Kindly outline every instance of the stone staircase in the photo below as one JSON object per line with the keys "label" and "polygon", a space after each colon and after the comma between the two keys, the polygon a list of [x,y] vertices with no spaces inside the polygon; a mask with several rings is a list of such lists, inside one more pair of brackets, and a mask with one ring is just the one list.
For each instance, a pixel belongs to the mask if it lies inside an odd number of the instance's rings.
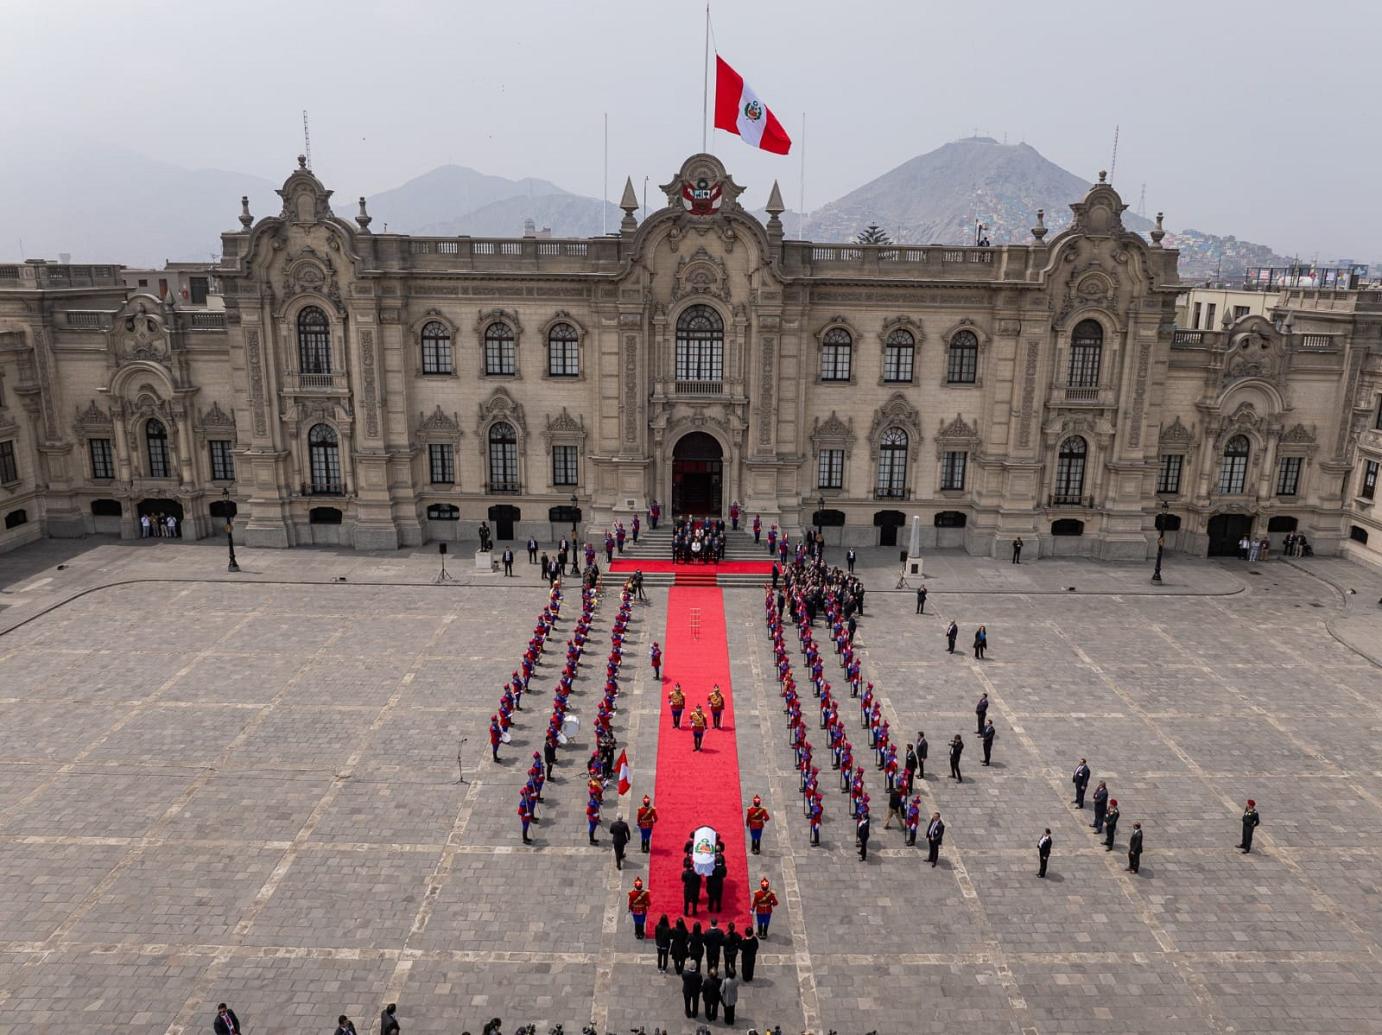
{"label": "stone staircase", "polygon": [[[693,566],[678,573],[666,572],[644,572],[644,581],[647,586],[696,585],[729,588],[759,588],[769,579],[768,575],[717,573],[708,565],[703,571]],[[645,528],[640,531],[639,543],[635,544],[628,540],[623,554],[615,554],[616,559],[635,562],[642,560],[671,561],[673,533],[671,526],[664,524],[656,530]],[[765,539],[758,545],[754,544],[752,532],[742,529],[737,532],[726,530],[725,561],[770,561],[774,558],[768,554]]]}

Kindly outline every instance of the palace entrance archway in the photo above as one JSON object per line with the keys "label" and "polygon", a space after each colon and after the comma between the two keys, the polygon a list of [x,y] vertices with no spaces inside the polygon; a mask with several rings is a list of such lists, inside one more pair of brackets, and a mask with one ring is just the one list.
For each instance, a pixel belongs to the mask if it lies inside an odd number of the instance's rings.
{"label": "palace entrance archway", "polygon": [[718,440],[705,432],[692,432],[679,439],[673,449],[672,492],[672,516],[722,516],[723,496],[723,452]]}

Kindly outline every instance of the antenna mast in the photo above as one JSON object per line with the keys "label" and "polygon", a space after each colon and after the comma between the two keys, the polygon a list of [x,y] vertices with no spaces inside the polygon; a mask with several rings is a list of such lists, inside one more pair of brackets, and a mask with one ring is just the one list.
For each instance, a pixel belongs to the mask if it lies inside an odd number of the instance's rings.
{"label": "antenna mast", "polygon": [[302,113],[304,140],[304,154],[306,161],[306,166],[309,171],[312,167],[312,160],[310,142],[310,133],[308,112],[305,108]]}
{"label": "antenna mast", "polygon": [[1113,182],[1116,165],[1119,136],[1120,127],[1116,124],[1112,155],[1108,177],[1110,184]]}

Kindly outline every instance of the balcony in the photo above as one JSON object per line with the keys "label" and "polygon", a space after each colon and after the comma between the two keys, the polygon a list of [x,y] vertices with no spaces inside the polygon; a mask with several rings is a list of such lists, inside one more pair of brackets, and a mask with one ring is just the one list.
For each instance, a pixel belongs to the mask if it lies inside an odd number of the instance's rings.
{"label": "balcony", "polygon": [[485,489],[488,494],[497,495],[517,495],[522,491],[520,483],[515,482],[493,482],[486,485]]}
{"label": "balcony", "polygon": [[330,482],[322,482],[320,483],[302,483],[301,488],[301,495],[318,497],[323,496],[332,496],[339,497],[347,495],[344,483]]}
{"label": "balcony", "polygon": [[723,380],[702,380],[686,381],[678,380],[675,384],[675,394],[679,396],[700,397],[720,397],[725,394]]}
{"label": "balcony", "polygon": [[288,375],[285,379],[285,391],[291,394],[315,395],[330,394],[346,395],[349,389],[346,375],[342,373],[300,373]]}
{"label": "balcony", "polygon": [[1092,497],[1059,493],[1053,493],[1048,498],[1048,508],[1066,508],[1093,509],[1094,505]]}
{"label": "balcony", "polygon": [[903,500],[911,498],[911,492],[909,488],[901,487],[890,486],[886,487],[875,487],[873,491],[872,498],[876,500]]}

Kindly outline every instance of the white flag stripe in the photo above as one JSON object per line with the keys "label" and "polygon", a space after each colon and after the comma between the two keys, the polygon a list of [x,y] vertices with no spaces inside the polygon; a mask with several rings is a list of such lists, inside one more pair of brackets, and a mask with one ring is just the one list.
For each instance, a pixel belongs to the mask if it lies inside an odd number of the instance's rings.
{"label": "white flag stripe", "polygon": [[[767,123],[767,109],[745,80],[738,104],[737,124],[739,133],[746,141],[755,147],[759,147],[763,133]],[[752,118],[746,113],[750,111],[756,112],[757,118]]]}

